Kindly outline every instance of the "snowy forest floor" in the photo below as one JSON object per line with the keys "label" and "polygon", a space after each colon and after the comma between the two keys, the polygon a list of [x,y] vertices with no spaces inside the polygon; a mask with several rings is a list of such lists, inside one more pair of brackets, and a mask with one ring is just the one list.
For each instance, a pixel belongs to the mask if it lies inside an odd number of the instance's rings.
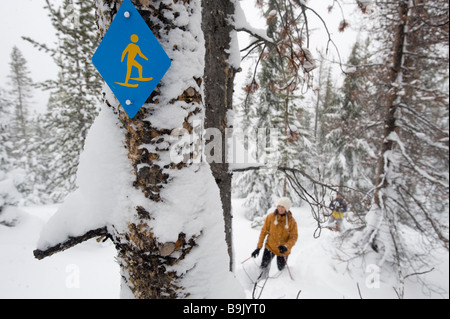
{"label": "snowy forest floor", "polygon": [[[119,267],[115,261],[116,250],[110,241],[99,243],[94,239],[79,245],[71,249],[40,261],[34,259],[32,252],[35,247],[41,229],[44,224],[57,209],[58,205],[12,208],[4,214],[16,215],[19,223],[14,227],[0,226],[0,298],[120,298],[120,282]],[[297,222],[299,230],[299,238],[287,262],[293,278],[292,281],[286,268],[277,278],[269,278],[261,295],[261,299],[295,299],[360,298],[360,293],[363,298],[384,298],[393,299],[398,298],[393,288],[392,276],[380,273],[380,286],[372,289],[366,285],[367,278],[374,274],[363,269],[348,269],[347,264],[335,258],[338,251],[333,243],[337,238],[338,234],[324,229],[319,239],[314,239],[313,235],[316,225],[308,208],[295,208],[291,209]],[[262,254],[256,259],[251,259],[242,264],[256,247],[260,229],[251,228],[251,222],[244,217],[243,200],[233,199],[234,212],[233,229],[235,256],[235,272],[245,291],[247,298],[252,298],[253,285],[248,277],[257,274]],[[449,298],[449,256],[447,251],[433,272],[427,275],[427,279],[445,292],[441,294],[428,294],[412,276],[405,284],[405,298]],[[275,259],[269,272],[271,276],[278,275]]]}

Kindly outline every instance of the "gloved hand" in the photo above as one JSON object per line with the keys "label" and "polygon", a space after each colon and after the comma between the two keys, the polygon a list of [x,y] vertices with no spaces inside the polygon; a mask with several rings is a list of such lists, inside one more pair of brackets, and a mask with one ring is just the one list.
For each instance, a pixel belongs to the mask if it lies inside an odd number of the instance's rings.
{"label": "gloved hand", "polygon": [[255,249],[253,253],[250,255],[254,258],[255,258],[259,255],[260,249],[261,248],[256,248],[258,249]]}
{"label": "gloved hand", "polygon": [[281,244],[278,248],[280,253],[283,254],[288,250],[287,247],[286,247],[282,245]]}

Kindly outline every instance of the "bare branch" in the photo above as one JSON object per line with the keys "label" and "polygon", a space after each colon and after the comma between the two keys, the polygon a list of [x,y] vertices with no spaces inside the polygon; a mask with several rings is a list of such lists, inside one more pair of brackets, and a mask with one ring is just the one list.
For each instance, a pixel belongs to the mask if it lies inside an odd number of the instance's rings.
{"label": "bare branch", "polygon": [[[280,166],[275,169],[285,172],[291,172],[298,173],[310,180],[311,182],[320,186],[322,186],[331,190],[335,192],[338,192],[339,188],[340,187],[355,191],[361,193],[365,195],[366,193],[352,187],[343,185],[339,185],[327,184],[315,179],[304,171],[299,169],[295,168]],[[266,169],[270,168],[274,168],[275,167],[259,166],[250,166],[252,167],[248,167],[232,169],[233,172],[242,172],[252,170]]]}
{"label": "bare branch", "polygon": [[259,40],[267,43],[272,45],[276,45],[277,44],[273,42],[268,39],[270,38],[264,37],[258,34],[252,30],[242,27],[240,28],[236,28],[234,29],[238,32],[245,32],[249,34],[255,38]]}
{"label": "bare branch", "polygon": [[56,253],[61,252],[83,242],[95,237],[102,236],[106,236],[109,238],[110,236],[107,230],[107,226],[102,228],[100,228],[93,230],[89,231],[83,235],[74,237],[70,237],[64,242],[48,248],[44,250],[37,249],[33,251],[33,253],[36,259],[41,260],[52,255]]}
{"label": "bare branch", "polygon": [[432,272],[435,268],[434,267],[430,269],[422,272],[417,272],[406,275],[404,278],[405,279],[411,276],[415,276],[422,275]]}

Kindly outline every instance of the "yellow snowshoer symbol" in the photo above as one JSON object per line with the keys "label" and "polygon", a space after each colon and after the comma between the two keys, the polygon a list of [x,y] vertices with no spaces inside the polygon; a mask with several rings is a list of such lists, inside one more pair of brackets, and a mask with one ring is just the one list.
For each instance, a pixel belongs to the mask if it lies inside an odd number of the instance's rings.
{"label": "yellow snowshoer symbol", "polygon": [[[121,63],[123,63],[124,59],[127,54],[127,71],[126,78],[124,83],[118,82],[114,83],[127,87],[138,87],[140,84],[135,84],[129,83],[129,80],[137,81],[142,82],[150,81],[154,78],[151,77],[147,78],[143,78],[143,69],[142,65],[137,62],[136,59],[137,55],[144,59],[148,61],[148,58],[144,55],[142,53],[139,46],[136,44],[139,40],[139,38],[136,34],[132,34],[130,38],[131,42],[125,49],[122,54]],[[137,68],[139,72],[139,78],[131,78],[131,74],[133,66]]]}

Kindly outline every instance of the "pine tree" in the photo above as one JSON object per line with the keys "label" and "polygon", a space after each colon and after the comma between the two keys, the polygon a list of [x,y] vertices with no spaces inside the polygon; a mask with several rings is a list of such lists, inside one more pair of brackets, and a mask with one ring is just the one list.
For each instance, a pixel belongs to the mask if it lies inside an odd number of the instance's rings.
{"label": "pine tree", "polygon": [[346,196],[355,213],[362,213],[365,209],[365,205],[368,201],[370,197],[363,195],[369,193],[374,186],[375,180],[376,170],[373,164],[377,157],[377,153],[379,144],[379,136],[381,136],[381,127],[375,123],[380,123],[379,117],[381,116],[378,105],[376,102],[378,94],[373,94],[372,88],[374,68],[370,66],[372,57],[369,48],[371,41],[369,37],[363,42],[356,42],[348,60],[348,64],[355,66],[355,71],[347,74],[341,89],[342,101],[344,152],[348,164],[348,169],[344,176],[344,183],[353,188],[360,190],[359,194],[354,192],[350,193]]}
{"label": "pine tree", "polygon": [[57,200],[51,194],[60,193],[62,189],[57,189],[58,185],[51,182],[54,174],[54,157],[55,152],[51,152],[47,147],[47,141],[52,139],[51,133],[52,131],[44,127],[46,120],[45,115],[37,113],[33,115],[30,121],[31,135],[29,141],[29,152],[32,158],[31,164],[29,170],[32,177],[34,186],[33,193],[28,196],[27,200],[37,204],[46,204],[53,203]]}
{"label": "pine tree", "polygon": [[[242,172],[235,172],[233,175],[233,189],[238,196],[245,199],[244,204],[246,208],[246,217],[250,220],[259,220],[258,217],[262,217],[266,215],[273,204],[276,189],[281,189],[277,183],[282,180],[280,173],[278,182],[274,177],[277,171],[269,167],[278,165],[277,154],[279,153],[271,154],[278,147],[271,138],[270,134],[274,131],[270,125],[271,112],[265,101],[266,96],[264,93],[267,88],[263,86],[260,91],[254,91],[258,85],[252,88],[250,84],[243,88],[246,95],[238,110],[238,117],[235,136],[236,142],[246,146],[247,162],[253,161],[256,163],[243,163],[246,165],[266,166],[270,169],[264,169],[250,170]],[[247,78],[248,84],[252,81],[250,73]],[[264,66],[259,77],[260,79],[264,69]]]}
{"label": "pine tree", "polygon": [[[398,282],[396,289],[399,297],[404,297],[404,280],[411,274],[417,274],[429,270],[430,252],[440,246],[448,251],[448,130],[448,93],[442,83],[448,81],[448,2],[439,0],[431,1],[396,1],[379,1],[380,19],[379,41],[386,50],[380,51],[380,66],[373,80],[377,90],[377,101],[373,101],[374,105],[379,105],[384,121],[382,125],[383,132],[381,136],[375,188],[372,207],[366,218],[367,223],[363,231],[355,236],[353,241],[359,249],[359,253],[372,254],[379,266],[393,269],[397,276]],[[412,245],[411,240],[418,237],[423,245]],[[434,70],[429,73],[426,69]]]}
{"label": "pine tree", "polygon": [[10,115],[8,111],[8,102],[5,96],[5,91],[0,87],[0,111],[3,115],[0,119],[0,167],[4,170],[9,167],[9,163],[7,154],[6,135],[6,129],[7,125],[10,121]]}
{"label": "pine tree", "polygon": [[16,129],[21,139],[26,140],[28,135],[27,124],[30,100],[32,96],[31,94],[33,83],[30,77],[30,73],[27,66],[27,63],[20,50],[15,46],[14,46],[11,53],[10,72],[9,76],[11,89],[10,91],[11,101],[14,106],[14,116]]}
{"label": "pine tree", "polygon": [[266,134],[277,132],[278,143],[271,145],[264,143],[267,147],[260,150],[265,156],[264,162],[271,168],[269,174],[266,169],[254,170],[243,173],[239,181],[247,180],[249,184],[246,188],[247,197],[244,205],[248,207],[251,216],[264,216],[277,198],[283,196],[289,196],[296,205],[300,205],[301,199],[291,186],[287,176],[282,172],[282,168],[293,168],[303,170],[311,170],[311,160],[314,148],[309,131],[309,118],[308,113],[302,106],[302,96],[298,94],[300,85],[308,77],[307,73],[313,69],[314,65],[309,62],[309,51],[301,45],[303,40],[295,30],[299,15],[296,7],[289,5],[286,1],[272,0],[261,4],[267,24],[267,36],[276,44],[273,48],[270,43],[260,51],[260,62],[261,66],[257,78],[258,82],[254,80],[246,86],[247,92],[253,92],[258,102],[248,107],[248,116],[253,119],[253,123],[248,127],[248,132],[255,132],[259,129],[267,130]]}
{"label": "pine tree", "polygon": [[[327,75],[323,88],[319,88],[324,91],[321,97],[321,101],[319,101],[320,106],[318,110],[318,119],[320,123],[320,128],[317,134],[317,147],[319,153],[327,152],[332,158],[338,151],[338,146],[334,135],[340,134],[342,119],[340,103],[340,97],[337,91],[336,86],[333,82],[333,76],[331,67],[325,71]],[[330,158],[326,158],[324,162],[329,163]],[[343,172],[334,172],[337,174],[339,175]]]}
{"label": "pine tree", "polygon": [[36,152],[42,154],[41,166],[47,165],[48,153],[53,155],[52,168],[42,188],[46,192],[45,196],[49,196],[56,202],[60,201],[71,191],[75,188],[75,178],[81,152],[87,132],[97,116],[101,93],[101,79],[90,61],[94,51],[98,44],[96,33],[94,3],[77,0],[65,0],[62,6],[57,8],[47,0],[46,6],[58,39],[55,49],[29,38],[24,38],[40,50],[43,50],[51,55],[59,69],[58,78],[40,83],[40,87],[47,90],[52,90],[43,122],[43,127],[49,134],[44,144],[38,145]]}
{"label": "pine tree", "polygon": [[10,225],[9,221],[2,221],[1,216],[4,207],[17,204],[20,199],[20,195],[15,187],[13,178],[8,173],[13,169],[11,159],[7,156],[11,149],[11,144],[9,141],[9,134],[7,134],[8,124],[11,123],[11,117],[8,111],[9,103],[2,88],[0,88],[0,111],[2,115],[0,118],[0,224]]}
{"label": "pine tree", "polygon": [[342,87],[338,90],[330,85],[330,76],[327,81],[326,92],[325,97],[334,96],[326,105],[332,103],[333,107],[327,107],[321,119],[321,129],[325,131],[320,134],[321,141],[319,145],[325,153],[324,163],[326,163],[325,176],[339,186],[341,192],[343,192],[354,213],[361,214],[365,211],[365,203],[369,200],[363,196],[373,188],[375,171],[373,163],[376,158],[376,144],[370,136],[378,134],[371,124],[374,114],[377,114],[376,108],[372,107],[370,102],[375,98],[370,95],[370,76],[371,68],[363,67],[368,64],[369,55],[367,49],[368,39],[363,46],[358,40],[353,47],[347,63],[353,68],[352,72],[347,73],[344,79]]}
{"label": "pine tree", "polygon": [[10,73],[8,77],[10,80],[9,84],[11,88],[8,93],[10,104],[10,121],[7,125],[5,136],[7,147],[7,155],[11,164],[16,169],[20,169],[23,178],[16,183],[19,190],[25,197],[33,192],[33,176],[29,175],[32,162],[32,158],[29,151],[31,131],[29,115],[29,111],[32,95],[33,83],[27,66],[27,62],[21,52],[17,47],[13,47],[11,55],[10,69]]}

